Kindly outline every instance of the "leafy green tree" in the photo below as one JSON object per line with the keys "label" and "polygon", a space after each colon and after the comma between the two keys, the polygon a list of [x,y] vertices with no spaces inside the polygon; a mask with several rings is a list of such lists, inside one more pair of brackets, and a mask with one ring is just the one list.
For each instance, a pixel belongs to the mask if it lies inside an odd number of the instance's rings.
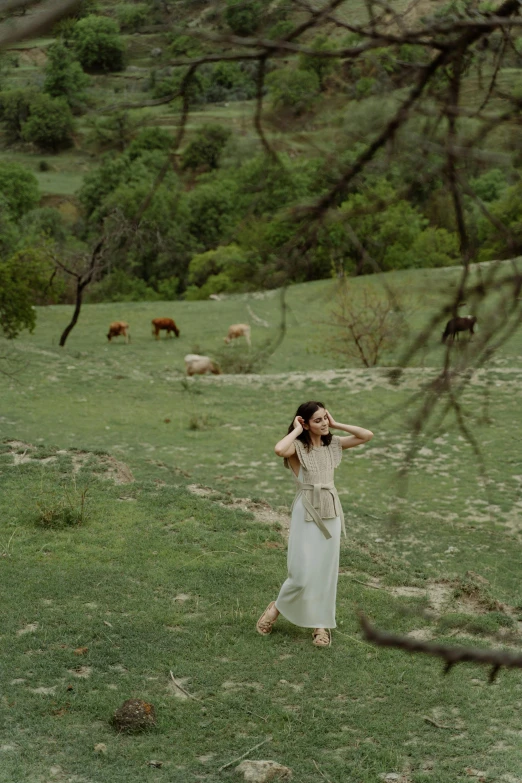
{"label": "leafy green tree", "polygon": [[47,238],[59,244],[65,243],[68,234],[67,229],[61,214],[57,209],[50,207],[43,207],[34,209],[26,213],[22,218],[20,222],[20,227],[25,243],[33,244],[41,238]]}
{"label": "leafy green tree", "polygon": [[202,251],[217,247],[230,231],[238,219],[237,204],[237,194],[223,181],[217,181],[203,183],[189,193],[187,201],[189,212],[189,219],[188,224],[189,230]]}
{"label": "leafy green tree", "polygon": [[136,32],[148,22],[150,10],[146,3],[123,3],[116,6],[116,16],[121,29],[130,32]]}
{"label": "leafy green tree", "polygon": [[38,94],[34,88],[21,88],[10,90],[0,93],[0,118],[3,123],[7,142],[14,142],[22,140],[22,129],[24,124],[30,116],[30,105]]}
{"label": "leafy green tree", "polygon": [[35,98],[30,105],[30,116],[24,124],[22,130],[22,136],[24,140],[34,143],[44,149],[55,151],[71,144],[75,125],[71,110],[65,98],[53,98],[44,93]]}
{"label": "leafy green tree", "polygon": [[235,244],[223,246],[192,257],[188,269],[188,287],[184,298],[190,300],[207,299],[211,293],[229,293],[242,290],[251,279],[253,270],[247,253]]}
{"label": "leafy green tree", "polygon": [[[334,71],[338,63],[337,59],[331,57],[327,58],[308,54],[301,54],[299,57],[299,69],[315,73],[319,81],[320,91],[324,90],[327,77]],[[330,36],[323,34],[315,38],[311,44],[310,48],[318,52],[326,50],[331,50],[335,45]]]}
{"label": "leafy green tree", "polygon": [[275,110],[286,110],[297,116],[311,109],[314,102],[320,91],[320,82],[316,72],[312,70],[301,70],[290,68],[281,68],[269,74],[266,79],[266,84],[272,101],[272,105]]}
{"label": "leafy green tree", "polygon": [[144,128],[140,131],[129,145],[125,153],[131,161],[135,159],[146,152],[158,151],[168,153],[173,144],[173,137],[168,131],[162,128],[154,127]]}
{"label": "leafy green tree", "polygon": [[125,47],[119,32],[119,28],[116,22],[108,17],[91,15],[79,20],[75,26],[72,39],[75,50],[82,67],[88,71],[97,71],[106,72],[123,70],[124,64],[124,57]]}
{"label": "leafy green tree", "polygon": [[257,0],[227,0],[227,5],[224,16],[225,20],[231,29],[236,35],[247,36],[254,34],[258,29],[261,22],[263,7],[262,3]]}
{"label": "leafy green tree", "polygon": [[63,97],[72,109],[77,109],[84,103],[85,97],[84,90],[89,80],[87,76],[71,50],[59,41],[47,49],[48,58],[45,73],[44,91],[53,97]]}
{"label": "leafy green tree", "polygon": [[97,151],[106,151],[110,149],[114,149],[122,151],[128,146],[140,128],[143,124],[144,118],[132,114],[128,111],[123,110],[113,112],[109,116],[102,118],[98,118],[94,117],[89,119],[89,130],[86,141],[88,145],[94,146]]}
{"label": "leafy green tree", "polygon": [[182,165],[184,169],[189,168],[195,169],[201,166],[206,166],[212,170],[218,167],[224,149],[231,134],[230,130],[218,124],[206,124],[199,129],[194,139],[189,144],[183,154],[182,159]]}
{"label": "leafy green tree", "polygon": [[40,197],[38,182],[34,174],[21,164],[2,161],[0,163],[0,192],[4,204],[8,209],[10,214],[15,220],[19,220],[23,215],[36,207],[39,201]]}
{"label": "leafy green tree", "polygon": [[41,292],[48,285],[52,269],[52,263],[49,251],[46,247],[30,247],[18,252],[5,261],[0,261],[0,329],[8,339],[14,339],[22,330],[27,329],[32,332],[36,322],[36,313],[33,306]]}

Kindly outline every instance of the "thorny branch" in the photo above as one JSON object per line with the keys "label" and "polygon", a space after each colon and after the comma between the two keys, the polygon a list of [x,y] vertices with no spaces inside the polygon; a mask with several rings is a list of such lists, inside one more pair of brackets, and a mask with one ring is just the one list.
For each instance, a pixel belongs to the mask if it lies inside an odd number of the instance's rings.
{"label": "thorny branch", "polygon": [[445,663],[444,673],[447,674],[457,663],[472,662],[491,666],[488,682],[493,683],[498,673],[501,668],[522,668],[522,654],[515,654],[497,649],[484,650],[484,649],[425,642],[403,636],[382,631],[372,626],[364,614],[360,613],[359,617],[363,634],[365,640],[378,646],[396,648],[411,653],[419,653],[426,654],[441,658]]}

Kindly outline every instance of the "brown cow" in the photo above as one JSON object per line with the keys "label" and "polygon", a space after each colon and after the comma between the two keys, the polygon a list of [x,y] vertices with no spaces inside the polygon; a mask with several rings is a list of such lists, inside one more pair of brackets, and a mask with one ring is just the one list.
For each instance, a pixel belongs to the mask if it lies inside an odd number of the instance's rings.
{"label": "brown cow", "polygon": [[463,317],[457,317],[450,319],[447,323],[442,336],[442,343],[445,343],[448,337],[451,337],[453,342],[460,332],[469,331],[470,333],[470,339],[474,332],[474,327],[477,321],[476,316],[465,316]]}
{"label": "brown cow", "polygon": [[129,325],[128,323],[121,321],[118,321],[110,323],[109,330],[107,336],[109,343],[113,337],[124,336],[126,345],[130,342]]}
{"label": "brown cow", "polygon": [[152,320],[153,329],[153,333],[158,340],[160,335],[160,330],[166,330],[166,336],[172,336],[171,333],[174,332],[177,338],[178,336],[179,338],[180,332],[176,324],[173,319],[167,318],[156,318]]}
{"label": "brown cow", "polygon": [[227,336],[224,339],[224,343],[229,344],[233,338],[234,339],[244,336],[249,346],[251,345],[250,332],[251,334],[251,328],[249,324],[234,324],[229,327]]}

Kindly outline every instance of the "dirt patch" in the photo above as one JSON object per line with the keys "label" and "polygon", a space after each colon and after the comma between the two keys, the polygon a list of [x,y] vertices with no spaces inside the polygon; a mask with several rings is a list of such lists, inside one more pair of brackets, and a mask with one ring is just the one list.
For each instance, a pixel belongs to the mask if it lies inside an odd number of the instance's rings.
{"label": "dirt patch", "polygon": [[285,513],[283,509],[275,509],[264,501],[254,501],[249,498],[240,498],[232,496],[228,497],[224,500],[221,493],[208,487],[197,484],[191,484],[186,487],[191,493],[201,497],[205,497],[223,507],[230,509],[240,509],[252,513],[257,521],[266,524],[279,525],[284,535],[288,535],[290,520],[289,514]]}
{"label": "dirt patch", "polygon": [[60,456],[70,456],[72,463],[72,471],[74,475],[88,463],[93,472],[103,479],[112,481],[116,484],[126,484],[134,482],[134,478],[130,469],[126,464],[107,454],[96,454],[89,452],[70,450],[57,450],[54,455],[50,455],[43,457],[38,456],[38,449],[34,445],[20,441],[15,440],[6,442],[10,449],[7,455],[12,457],[14,465],[33,463],[43,465],[55,463]]}

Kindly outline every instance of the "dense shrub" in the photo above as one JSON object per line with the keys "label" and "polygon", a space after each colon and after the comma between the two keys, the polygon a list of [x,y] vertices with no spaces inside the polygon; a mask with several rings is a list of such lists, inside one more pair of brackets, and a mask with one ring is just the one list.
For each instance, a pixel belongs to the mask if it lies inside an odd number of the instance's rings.
{"label": "dense shrub", "polygon": [[238,218],[237,203],[237,195],[226,181],[215,180],[215,181],[201,184],[189,194],[187,201],[189,213],[189,230],[202,251],[217,247],[230,231]]}
{"label": "dense shrub", "polygon": [[236,245],[232,244],[194,256],[190,262],[188,269],[188,286],[184,298],[189,300],[206,299],[213,293],[228,293],[242,290],[252,279],[252,266],[249,262],[247,253]]}
{"label": "dense shrub", "polygon": [[139,129],[143,126],[144,118],[142,115],[138,116],[128,111],[123,110],[110,113],[108,116],[100,118],[92,117],[88,119],[88,123],[89,129],[86,135],[86,145],[94,147],[97,151],[104,152],[110,149],[114,149],[122,151],[129,145]]}
{"label": "dense shrub", "polygon": [[26,88],[22,89],[13,89],[0,93],[0,117],[3,123],[7,142],[15,142],[22,139],[22,129],[30,114],[30,107],[32,102],[38,94],[34,88]]}
{"label": "dense shrub", "polygon": [[3,161],[0,164],[0,193],[2,197],[3,204],[8,208],[10,214],[17,220],[25,214],[36,207],[39,201],[40,197],[38,182],[34,174],[25,167],[17,163],[11,163]]}
{"label": "dense shrub", "polygon": [[[327,76],[333,72],[337,66],[338,62],[336,58],[316,56],[309,54],[301,54],[299,57],[299,69],[315,73],[319,82],[320,89],[323,90]],[[318,52],[335,48],[335,44],[329,36],[325,35],[319,35],[313,41],[309,48]]]}
{"label": "dense shrub", "polygon": [[128,146],[126,153],[129,159],[133,160],[138,157],[143,153],[157,150],[159,151],[168,152],[173,144],[173,138],[171,134],[162,128],[151,127],[142,129]]}
{"label": "dense shrub", "polygon": [[119,28],[115,21],[106,17],[90,15],[78,21],[75,26],[72,39],[77,56],[83,68],[89,71],[100,71],[105,72],[121,70],[124,66],[124,44],[119,33]]}
{"label": "dense shrub", "polygon": [[267,76],[266,81],[273,108],[287,110],[294,114],[298,115],[310,110],[320,90],[320,83],[317,74],[313,71],[298,70],[290,68],[283,68],[272,72]]}
{"label": "dense shrub", "polygon": [[56,151],[71,144],[74,130],[74,119],[67,101],[63,98],[53,98],[44,93],[35,98],[30,105],[30,116],[23,125],[22,132],[23,139],[33,143],[46,150]]}
{"label": "dense shrub", "polygon": [[73,52],[62,43],[58,42],[47,48],[48,59],[45,70],[45,76],[44,91],[53,97],[64,97],[71,108],[78,109],[83,103],[85,99],[84,90],[88,83],[88,77],[83,71],[81,66],[74,56]]}
{"label": "dense shrub", "polygon": [[105,276],[102,280],[90,288],[86,301],[93,302],[123,302],[146,301],[154,301],[162,298],[158,293],[143,280],[131,275],[120,269],[117,269],[111,273]]}
{"label": "dense shrub", "polygon": [[139,3],[133,4],[127,3],[117,4],[116,11],[116,17],[121,29],[130,32],[136,32],[143,26],[147,24],[150,10],[145,3]]}
{"label": "dense shrub", "polygon": [[253,35],[257,31],[261,21],[263,9],[262,3],[257,0],[227,0],[227,6],[224,16],[225,20],[231,29],[236,35],[245,36]]}
{"label": "dense shrub", "polygon": [[208,124],[201,127],[198,131],[194,139],[189,143],[182,156],[182,167],[185,169],[190,168],[194,169],[203,166],[213,169],[218,167],[224,149],[231,134],[230,130],[218,124]]}
{"label": "dense shrub", "polygon": [[21,220],[20,225],[25,241],[35,242],[40,238],[47,238],[59,243],[63,243],[67,236],[67,230],[61,213],[56,209],[49,207],[43,207],[34,209],[26,213]]}
{"label": "dense shrub", "polygon": [[42,290],[46,288],[52,271],[52,266],[49,252],[47,248],[33,247],[20,251],[6,260],[0,260],[0,331],[9,339],[15,338],[22,330],[27,329],[32,332],[36,322],[36,313],[32,305],[38,301],[38,296]]}

